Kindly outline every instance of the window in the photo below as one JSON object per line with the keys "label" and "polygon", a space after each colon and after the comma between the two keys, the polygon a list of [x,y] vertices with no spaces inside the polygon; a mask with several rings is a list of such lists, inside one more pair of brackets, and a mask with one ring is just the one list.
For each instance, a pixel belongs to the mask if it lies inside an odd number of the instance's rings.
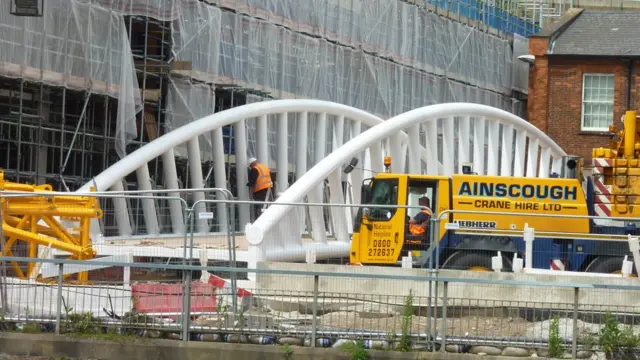
{"label": "window", "polygon": [[614,74],[606,74],[586,73],[583,78],[582,116],[581,129],[584,131],[608,131],[609,126],[613,123],[614,85]]}
{"label": "window", "polygon": [[[388,205],[397,206],[398,180],[386,180],[379,180],[373,181],[373,186],[370,204],[377,205]],[[390,220],[395,213],[397,208],[393,207],[394,208],[371,208],[369,216],[373,221],[385,221]]]}

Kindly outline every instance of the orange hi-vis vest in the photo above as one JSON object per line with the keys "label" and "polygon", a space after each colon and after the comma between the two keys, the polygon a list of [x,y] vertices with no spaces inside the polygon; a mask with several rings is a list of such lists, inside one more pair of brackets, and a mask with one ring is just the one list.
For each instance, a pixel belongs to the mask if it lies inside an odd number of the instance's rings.
{"label": "orange hi-vis vest", "polygon": [[254,193],[266,189],[270,188],[273,186],[271,178],[270,170],[262,164],[256,162],[255,168],[258,172],[258,176],[255,183],[253,190]]}
{"label": "orange hi-vis vest", "polygon": [[[419,224],[411,223],[409,229],[412,235],[420,235],[424,234],[425,229],[424,228],[424,224]],[[430,217],[432,216],[432,212],[430,209],[426,208],[419,211],[426,214]]]}

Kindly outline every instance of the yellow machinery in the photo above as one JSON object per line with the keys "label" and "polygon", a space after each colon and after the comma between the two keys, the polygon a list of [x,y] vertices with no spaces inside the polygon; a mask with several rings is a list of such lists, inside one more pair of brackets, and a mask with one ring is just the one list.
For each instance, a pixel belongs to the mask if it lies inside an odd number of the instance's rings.
{"label": "yellow machinery", "polygon": [[[94,258],[96,254],[93,248],[89,237],[90,231],[90,220],[102,217],[103,213],[96,197],[40,195],[18,194],[19,193],[52,192],[52,187],[48,185],[31,185],[9,182],[4,180],[4,172],[0,170],[0,215],[2,219],[2,230],[6,241],[2,252],[4,256],[26,256],[30,258],[38,258],[38,246],[60,250],[69,254],[69,259],[80,260],[86,260]],[[26,279],[35,277],[36,263],[28,262],[26,274],[17,262],[12,262],[13,269],[19,278]],[[80,272],[77,279],[79,283],[86,283],[88,279],[88,272]],[[20,243],[26,244],[26,254],[17,254],[16,246]],[[58,220],[73,223],[73,229],[69,229],[61,224]]]}
{"label": "yellow machinery", "polygon": [[[525,223],[536,230],[536,237],[533,266],[537,268],[547,268],[560,258],[567,270],[611,273],[621,270],[622,257],[630,254],[627,242],[598,241],[604,239],[611,239],[611,235],[640,234],[636,224],[628,222],[598,222],[583,218],[567,218],[531,216],[525,214],[582,215],[600,216],[604,221],[611,217],[640,218],[640,145],[637,134],[636,111],[628,111],[624,118],[624,131],[617,133],[614,126],[610,131],[619,138],[612,140],[609,148],[593,149],[593,175],[584,179],[582,172],[582,158],[568,155],[562,159],[561,173],[548,178],[506,177],[475,175],[469,166],[463,166],[463,173],[451,177],[389,173],[390,159],[385,159],[386,172],[365,180],[362,187],[362,201],[365,207],[359,211],[354,222],[350,259],[352,264],[367,264],[394,265],[410,252],[418,255],[438,244],[438,267],[463,269],[491,269],[491,257],[501,252],[508,267],[515,252],[522,258],[526,247],[522,236]],[[441,219],[436,239],[431,239],[430,228],[420,235],[413,234],[408,223],[420,210],[419,198],[429,198],[429,207],[435,215],[447,210],[454,211]],[[367,208],[365,204],[410,206],[410,208]],[[519,213],[524,215],[492,214],[480,212]],[[434,252],[426,261],[436,262]],[[455,212],[458,210],[479,212],[474,214]]]}

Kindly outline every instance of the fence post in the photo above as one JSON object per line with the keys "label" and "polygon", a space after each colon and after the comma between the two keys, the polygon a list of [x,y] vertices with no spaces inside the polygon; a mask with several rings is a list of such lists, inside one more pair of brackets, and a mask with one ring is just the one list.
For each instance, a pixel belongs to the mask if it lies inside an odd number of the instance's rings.
{"label": "fence post", "polygon": [[574,299],[573,318],[573,322],[572,326],[573,330],[572,343],[572,358],[576,359],[577,349],[578,326],[577,323],[578,318],[579,296],[579,288],[575,286],[574,291]]}
{"label": "fence post", "polygon": [[317,317],[318,298],[319,286],[319,275],[314,275],[314,287],[313,298],[312,311],[313,315],[312,320],[311,346],[311,347],[315,348],[316,346]]}
{"label": "fence post", "polygon": [[441,338],[442,336],[441,343],[441,347],[440,352],[446,352],[445,348],[446,344],[447,324],[447,313],[448,291],[448,282],[444,280],[443,285],[443,300],[442,309]]}
{"label": "fence post", "polygon": [[62,300],[62,295],[63,273],[63,263],[59,263],[58,266],[57,292],[56,318],[56,326],[55,330],[56,334],[60,334],[61,328],[61,322]]}
{"label": "fence post", "polygon": [[[228,211],[228,235],[229,245],[230,267],[237,268],[236,257],[235,230],[235,208],[233,204],[228,202],[224,204]],[[238,311],[238,301],[237,297],[238,293],[237,286],[237,272],[231,272],[230,275],[231,279],[232,299],[233,309],[234,313]],[[223,193],[228,200],[233,200],[225,193]]]}
{"label": "fence post", "polygon": [[[189,341],[190,314],[191,298],[191,288],[192,270],[185,271],[183,268],[183,274],[184,284],[182,293],[183,295],[182,324],[182,341]],[[195,225],[194,224],[195,218],[193,209],[189,209],[188,212],[189,225],[186,231],[191,234],[190,250],[188,259],[185,259],[188,265],[192,265],[193,245],[193,233]],[[187,233],[185,233],[185,242],[186,244]],[[186,248],[185,250],[185,256],[186,254]]]}

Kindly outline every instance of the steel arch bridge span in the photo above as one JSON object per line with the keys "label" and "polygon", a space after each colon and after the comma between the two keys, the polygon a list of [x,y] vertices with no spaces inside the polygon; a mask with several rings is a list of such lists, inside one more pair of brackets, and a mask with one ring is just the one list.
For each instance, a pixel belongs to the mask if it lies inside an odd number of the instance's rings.
{"label": "steel arch bridge span", "polygon": [[[352,218],[353,213],[331,210],[336,241],[327,241],[324,221],[312,221],[312,242],[301,242],[301,227],[290,225],[304,222],[304,209],[286,204],[300,202],[322,182],[328,178],[333,190],[338,188],[342,168],[353,156],[357,156],[367,149],[381,149],[380,143],[387,140],[393,157],[393,148],[400,147],[398,160],[408,155],[408,164],[392,171],[441,175],[451,175],[459,170],[464,162],[472,162],[476,173],[490,175],[540,177],[549,177],[550,171],[559,172],[562,158],[566,154],[551,138],[522,118],[503,110],[484,105],[468,103],[447,103],[424,107],[401,114],[375,126],[353,138],[314,166],[293,184],[252,224],[247,225],[245,231],[249,245],[249,258],[258,261],[303,261],[308,251],[315,251],[317,258],[346,257],[349,252],[349,228],[346,223]],[[374,171],[381,171],[382,164],[375,151],[371,151],[371,166]],[[406,131],[409,135],[408,146],[403,147],[394,137],[401,131]],[[361,175],[351,178],[354,194],[359,194]],[[426,165],[421,148],[421,143],[426,144]],[[333,203],[344,203],[343,199],[336,197],[331,199]]]}
{"label": "steel arch bridge span", "polygon": [[[246,184],[248,151],[247,120],[255,118],[257,133],[256,157],[263,163],[269,160],[269,147],[267,141],[267,123],[276,119],[276,169],[288,169],[290,164],[295,164],[296,178],[300,178],[307,170],[307,152],[308,138],[314,135],[315,143],[314,158],[310,159],[310,165],[320,161],[327,155],[326,142],[332,142],[334,151],[346,140],[358,135],[362,130],[380,124],[385,120],[362,110],[332,102],[316,100],[297,99],[293,100],[273,100],[244,105],[219,112],[192,122],[162,136],[133,152],[102,172],[77,191],[86,192],[93,186],[99,191],[124,191],[123,178],[135,172],[139,190],[154,190],[149,172],[148,162],[161,157],[166,189],[179,189],[174,148],[186,143],[188,155],[191,188],[204,188],[200,146],[202,136],[211,134],[215,187],[227,188],[228,175],[225,166],[222,127],[232,124],[234,129],[236,176],[239,200],[249,200]],[[127,239],[134,235],[156,235],[161,233],[157,202],[150,199],[141,201],[146,234],[139,234],[132,231],[131,206],[123,199],[113,199],[114,216],[120,238]],[[177,201],[169,201],[170,227],[172,234],[183,234],[185,230],[182,208]],[[220,231],[226,231],[227,217],[223,206],[218,206],[216,222]],[[288,186],[288,171],[278,171],[276,182],[278,190],[285,190]],[[249,221],[249,205],[239,205],[239,219],[242,226]],[[197,219],[197,232],[206,233],[211,229],[212,221]],[[290,113],[300,114],[296,120],[297,128],[295,134],[289,134],[288,123],[293,120],[287,118]],[[328,131],[317,131],[310,135],[311,116],[315,116],[316,128],[332,128],[332,135],[327,135]],[[288,153],[289,146],[288,135],[295,135],[295,155],[292,159]],[[92,224],[92,238],[101,239],[102,231],[95,220]],[[318,188],[317,192],[308,194],[310,201],[322,202],[322,191]],[[399,144],[408,144],[408,135],[402,132],[398,136]],[[205,199],[205,194],[197,193],[192,195],[195,201]],[[424,156],[427,150],[422,148],[421,152]],[[168,195],[179,196],[176,192]]]}

